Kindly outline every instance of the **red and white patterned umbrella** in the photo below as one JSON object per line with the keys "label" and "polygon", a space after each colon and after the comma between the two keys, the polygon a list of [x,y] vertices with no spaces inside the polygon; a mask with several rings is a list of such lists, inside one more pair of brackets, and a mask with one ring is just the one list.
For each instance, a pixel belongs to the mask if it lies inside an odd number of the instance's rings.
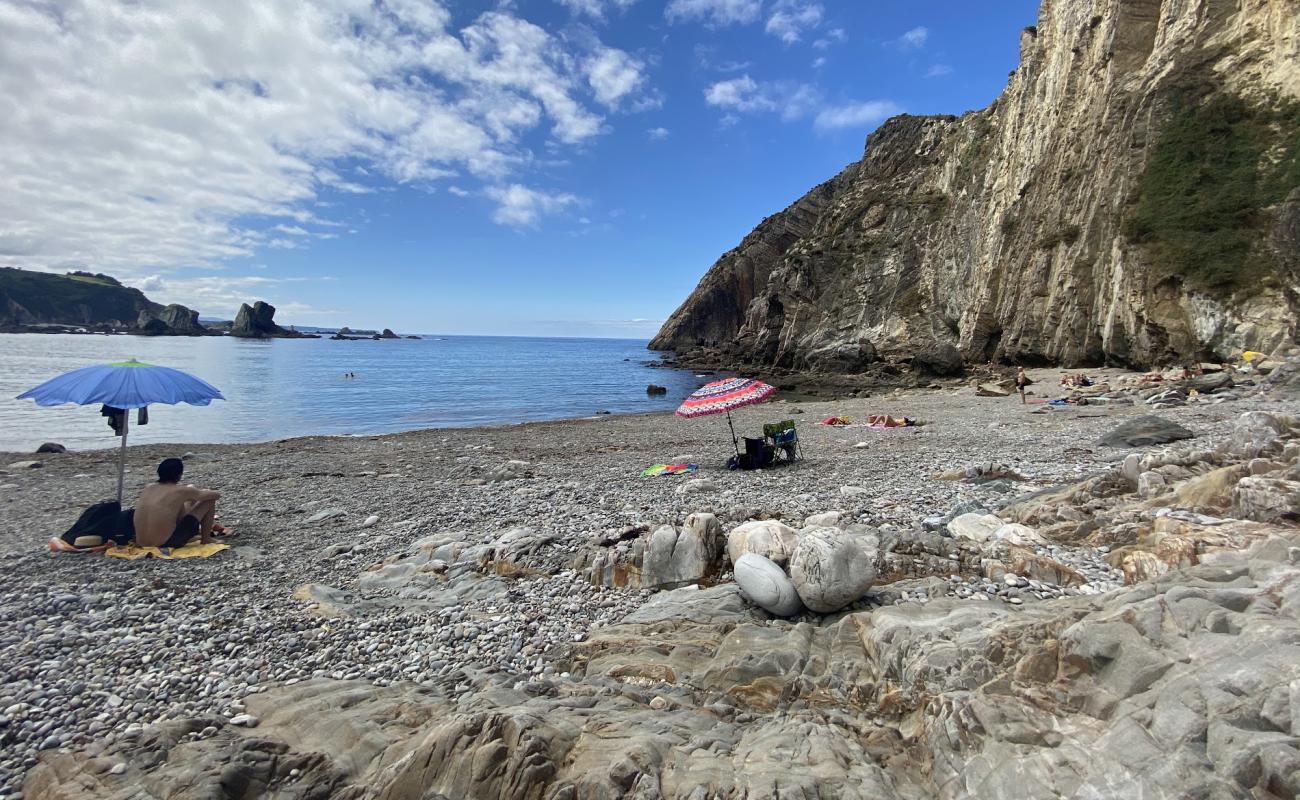
{"label": "red and white patterned umbrella", "polygon": [[675,412],[680,417],[691,418],[721,413],[726,413],[733,441],[733,447],[739,455],[738,441],[730,414],[731,410],[761,402],[775,393],[776,388],[760,381],[744,378],[731,378],[708,383],[690,395]]}
{"label": "red and white patterned umbrella", "polygon": [[744,378],[731,378],[708,383],[690,395],[675,412],[678,416],[689,418],[727,412],[734,409],[761,402],[775,393],[776,388],[760,381]]}

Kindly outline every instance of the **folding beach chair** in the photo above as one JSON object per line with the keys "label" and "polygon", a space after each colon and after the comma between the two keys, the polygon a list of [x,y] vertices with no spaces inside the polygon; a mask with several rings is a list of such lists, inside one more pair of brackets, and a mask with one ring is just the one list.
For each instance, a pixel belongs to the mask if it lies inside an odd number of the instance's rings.
{"label": "folding beach chair", "polygon": [[791,462],[802,457],[796,426],[792,419],[764,425],[764,439],[778,452],[783,454],[786,461]]}

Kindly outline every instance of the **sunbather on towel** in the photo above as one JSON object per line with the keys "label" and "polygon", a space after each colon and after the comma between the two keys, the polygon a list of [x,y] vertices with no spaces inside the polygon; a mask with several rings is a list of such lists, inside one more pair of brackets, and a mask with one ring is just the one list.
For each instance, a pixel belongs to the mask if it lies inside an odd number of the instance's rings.
{"label": "sunbather on towel", "polygon": [[874,415],[868,416],[868,426],[875,428],[886,428],[907,427],[915,424],[914,420],[906,417],[899,419],[886,414]]}
{"label": "sunbather on towel", "polygon": [[135,542],[141,546],[174,548],[183,546],[198,535],[203,544],[211,543],[217,500],[221,497],[218,492],[179,484],[185,466],[180,459],[170,458],[160,463],[157,470],[159,481],[142,489],[134,511]]}

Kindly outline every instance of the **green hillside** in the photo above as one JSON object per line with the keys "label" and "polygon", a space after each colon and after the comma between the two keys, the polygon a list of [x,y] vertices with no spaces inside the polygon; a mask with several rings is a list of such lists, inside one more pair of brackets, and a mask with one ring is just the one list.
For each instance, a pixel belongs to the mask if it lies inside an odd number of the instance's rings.
{"label": "green hillside", "polygon": [[163,307],[152,302],[139,290],[123,286],[112,277],[79,272],[61,275],[0,267],[0,325],[17,326],[51,324],[95,326],[131,327],[136,324],[141,311],[147,310],[154,315]]}

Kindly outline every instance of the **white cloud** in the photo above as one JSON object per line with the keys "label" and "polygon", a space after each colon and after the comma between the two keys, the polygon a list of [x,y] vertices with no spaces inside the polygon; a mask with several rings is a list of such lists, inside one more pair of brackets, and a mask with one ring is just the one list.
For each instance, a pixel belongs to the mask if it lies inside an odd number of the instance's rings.
{"label": "white cloud", "polygon": [[926,77],[939,77],[946,76],[953,73],[954,69],[950,66],[945,64],[936,64],[929,69],[926,74]]}
{"label": "white cloud", "polygon": [[559,4],[567,8],[574,16],[586,15],[598,20],[604,19],[607,8],[615,8],[619,10],[626,10],[638,0],[556,0]]}
{"label": "white cloud", "polygon": [[[303,278],[275,278],[262,276],[204,275],[187,274],[183,277],[164,277],[153,275],[132,284],[146,293],[152,301],[163,303],[178,303],[199,311],[203,316],[232,319],[241,304],[262,300],[269,302],[277,308],[277,321],[283,323],[285,314],[294,314],[300,319],[306,316],[336,313],[317,309],[286,295],[286,285],[305,282]],[[328,277],[317,277],[312,280],[333,280]]]}
{"label": "white cloud", "polygon": [[[783,120],[788,121],[800,119],[812,111],[820,102],[820,94],[816,88],[807,84],[785,81],[759,83],[745,75],[739,78],[714,83],[705,90],[705,100],[708,105],[739,113],[779,112]],[[724,118],[724,126],[734,125],[733,113]]]}
{"label": "white cloud", "polygon": [[527,187],[521,184],[512,184],[507,186],[487,188],[486,195],[498,203],[498,208],[493,214],[493,220],[499,224],[514,227],[535,227],[543,216],[555,214],[578,202],[578,198],[572,194],[566,193],[553,194]]}
{"label": "white cloud", "polygon": [[902,108],[890,101],[877,100],[827,108],[821,111],[815,119],[815,127],[820,130],[830,130],[846,128],[862,128],[873,127],[886,119],[902,112]]}
{"label": "white cloud", "polygon": [[665,15],[669,22],[679,22],[699,20],[713,26],[725,26],[735,24],[751,24],[761,17],[762,5],[761,0],[671,0],[665,9]]}
{"label": "white cloud", "polygon": [[648,130],[647,134],[651,140],[657,141],[661,141],[669,137],[670,133],[669,129],[662,127],[656,127]]}
{"label": "white cloud", "polygon": [[901,49],[920,49],[926,44],[929,32],[927,28],[919,26],[908,31],[901,35],[898,39],[893,41],[893,44]]}
{"label": "white cloud", "polygon": [[836,28],[826,31],[825,35],[813,41],[812,46],[817,49],[828,49],[831,45],[843,42],[847,40],[847,34],[845,30],[841,28]]}
{"label": "white cloud", "polygon": [[311,239],[276,226],[309,231],[327,211],[320,194],[372,192],[394,182],[426,183],[466,175],[498,187],[518,180],[517,173],[534,163],[532,137],[547,139],[556,149],[583,144],[607,128],[604,109],[637,102],[637,91],[653,98],[638,61],[589,37],[560,38],[511,14],[492,11],[455,30],[444,4],[433,0],[331,0],[278,4],[244,0],[0,0],[0,226],[0,263],[52,269],[81,265],[139,277],[185,266],[210,265],[270,247],[288,247]]}
{"label": "white cloud", "polygon": [[705,102],[712,106],[746,112],[759,111],[771,111],[776,109],[776,104],[749,75],[743,77],[714,83],[705,90]]}
{"label": "white cloud", "polygon": [[463,198],[469,196],[470,192],[456,185],[447,186],[447,192],[455,196]]}
{"label": "white cloud", "polygon": [[824,57],[817,57],[812,63],[812,68],[817,69],[824,67],[828,60]]}
{"label": "white cloud", "polygon": [[621,50],[603,47],[586,62],[588,81],[597,100],[603,104],[612,108],[617,107],[620,101],[638,90],[645,82],[645,77],[642,71],[643,65],[637,60]]}
{"label": "white cloud", "polygon": [[779,0],[774,6],[765,27],[766,32],[777,37],[787,44],[792,44],[799,41],[803,32],[818,27],[821,23],[824,12],[823,6],[818,3],[808,3],[801,0]]}

